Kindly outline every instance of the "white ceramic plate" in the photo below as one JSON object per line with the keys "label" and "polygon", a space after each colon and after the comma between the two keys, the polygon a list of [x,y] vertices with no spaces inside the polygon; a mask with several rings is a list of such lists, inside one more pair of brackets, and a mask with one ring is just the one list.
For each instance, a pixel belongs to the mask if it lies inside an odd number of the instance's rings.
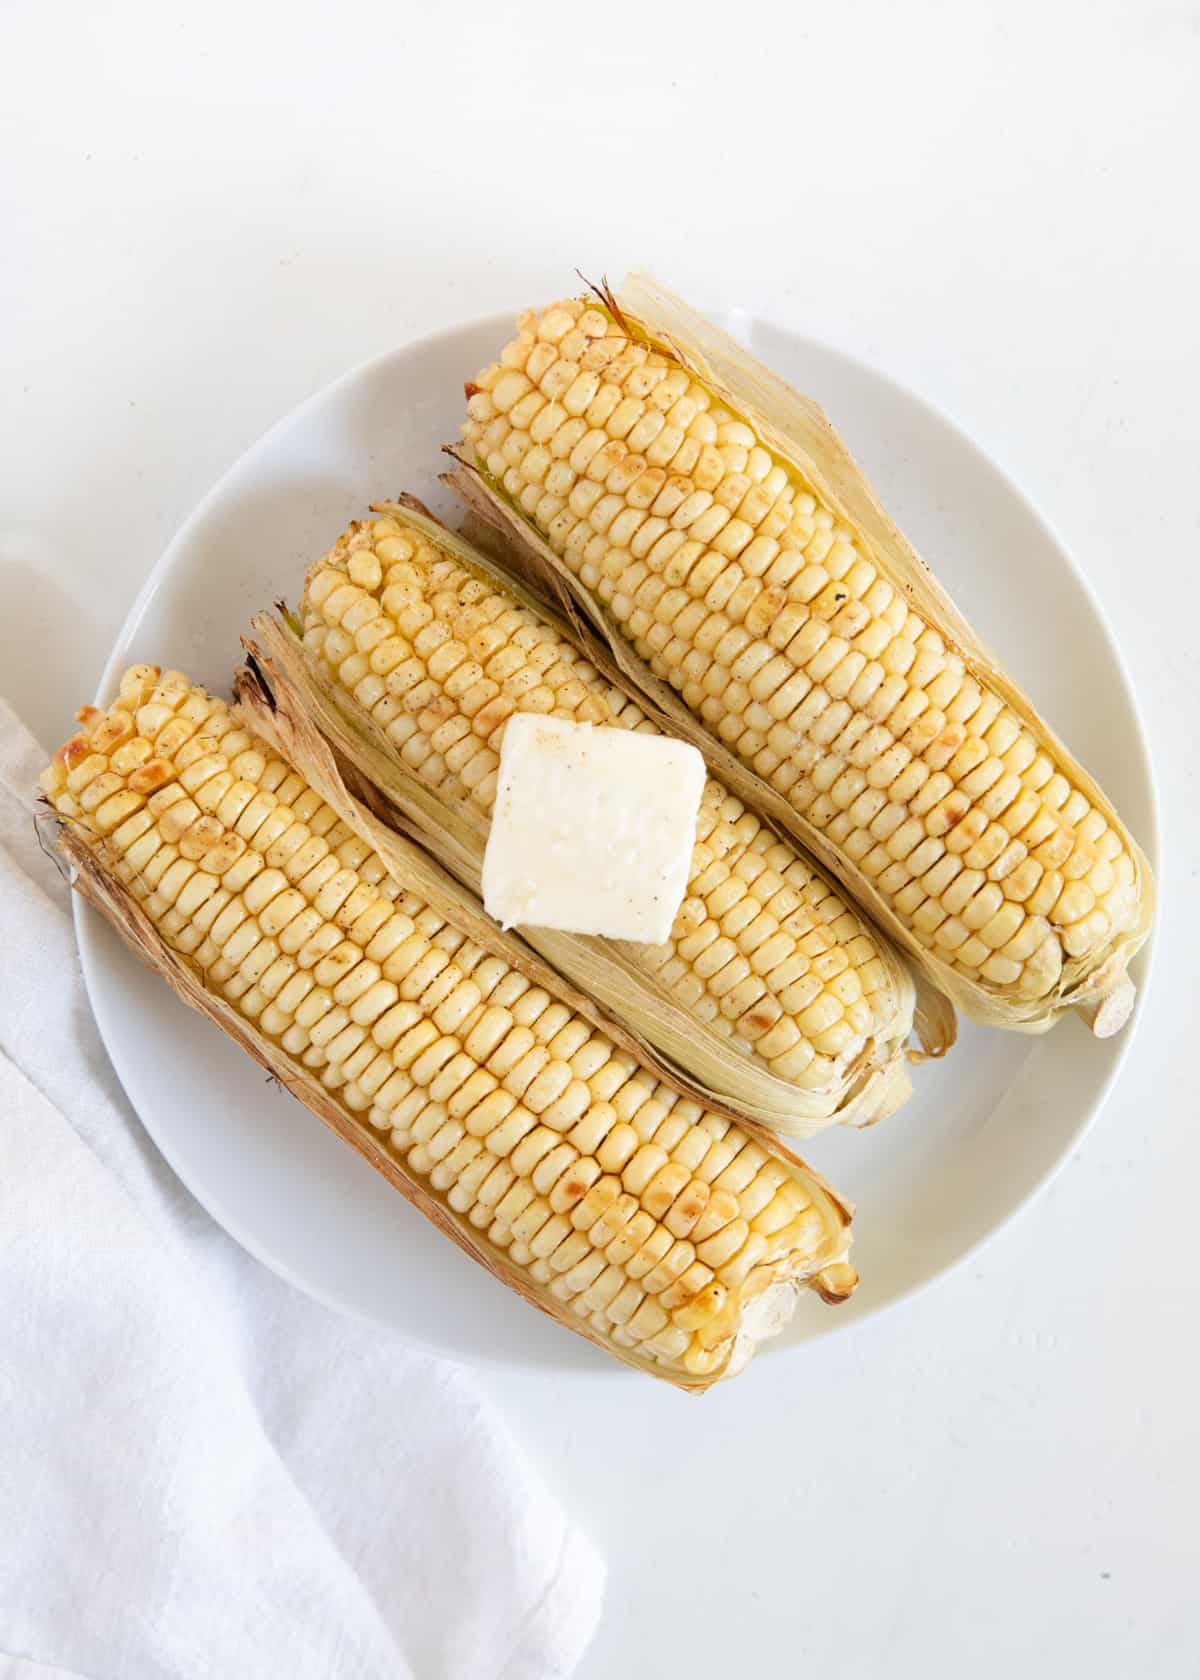
{"label": "white ceramic plate", "polygon": [[[394,1327],[409,1341],[457,1358],[594,1370],[620,1367],[527,1308],[436,1233],[357,1156],[135,962],[96,915],[79,907],[77,923],[85,975],[102,1035],[130,1099],[168,1161],[219,1222],[265,1263],[320,1299]],[[1061,546],[1012,484],[964,435],[915,397],[845,355],[737,313],[726,324],[776,370],[825,404],[897,518],[967,612],[1109,792],[1153,858],[1156,815],[1146,746],[1128,681],[1096,601]],[[274,428],[227,473],[164,553],[131,611],[101,684],[100,703],[112,696],[120,669],[135,659],[183,668],[196,680],[226,690],[249,616],[281,595],[296,599],[304,569],[368,503],[409,488],[451,516],[455,506],[436,483],[440,443],[457,435],[464,383],[508,337],[510,315],[474,323],[391,353],[345,376]],[[1041,1040],[967,1028],[946,1062],[917,1070],[915,1099],[898,1115],[868,1133],[833,1131],[807,1145],[808,1157],[858,1203],[854,1257],[863,1281],[852,1303],[835,1311],[805,1300],[779,1349],[826,1334],[910,1293],[965,1256],[1042,1188],[1096,1114],[1133,1034],[1097,1043],[1072,1019]]]}

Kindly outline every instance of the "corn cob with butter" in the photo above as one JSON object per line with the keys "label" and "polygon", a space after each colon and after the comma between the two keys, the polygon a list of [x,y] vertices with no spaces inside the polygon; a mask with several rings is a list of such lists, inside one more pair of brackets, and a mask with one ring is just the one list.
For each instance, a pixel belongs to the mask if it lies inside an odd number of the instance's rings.
{"label": "corn cob with butter", "polygon": [[[700,1079],[700,1095],[721,1098],[786,1133],[803,1136],[836,1119],[864,1125],[892,1111],[909,1092],[903,1045],[913,1022],[913,987],[903,967],[821,873],[711,777],[704,791],[687,896],[666,945],[635,945],[525,931],[550,960],[619,1014],[649,986],[660,1000],[645,1035]],[[298,613],[304,647],[340,705],[398,769],[446,803],[423,842],[431,846],[455,817],[471,825],[479,849],[487,841],[505,719],[519,711],[612,727],[652,731],[656,728],[633,699],[586,660],[571,640],[480,555],[413,508],[393,504],[350,528],[308,574]],[[621,962],[607,988],[593,960],[601,944]],[[391,778],[378,760],[364,767],[378,784]]]}
{"label": "corn cob with butter", "polygon": [[594,1024],[532,980],[504,937],[446,909],[396,879],[357,829],[310,782],[333,788],[332,761],[315,752],[309,781],[243,724],[245,718],[176,673],[139,665],[126,672],[111,710],[82,709],[82,730],[58,752],[41,779],[79,888],[110,917],[137,952],[359,1150],[446,1233],[525,1298],[624,1360],[685,1388],[700,1389],[737,1369],[775,1308],[805,1282],[835,1300],[851,1289],[846,1208],[795,1156],[703,1110],[645,1071]]}
{"label": "corn cob with butter", "polygon": [[987,1023],[1040,1032],[1067,1008],[1079,1008],[1099,1035],[1118,1029],[1133,1003],[1125,966],[1150,927],[1154,888],[1146,861],[1101,792],[995,663],[889,520],[824,415],[652,281],[633,276],[617,297],[568,301],[520,318],[517,335],[469,387],[462,470],[451,479],[474,502],[507,519],[509,535],[535,574],[553,577],[602,627],[624,667],[683,733],[688,719],[708,735],[710,761],[732,786],[808,844],[968,1015]]}

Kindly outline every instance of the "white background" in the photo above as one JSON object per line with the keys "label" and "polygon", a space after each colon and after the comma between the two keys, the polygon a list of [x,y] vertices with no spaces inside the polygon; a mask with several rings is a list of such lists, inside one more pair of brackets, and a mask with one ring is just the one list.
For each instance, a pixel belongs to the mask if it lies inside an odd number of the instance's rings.
{"label": "white background", "polygon": [[94,682],[135,589],[184,516],[225,467],[271,422],[359,359],[462,318],[563,294],[574,278],[646,263],[696,301],[742,305],[867,358],[948,410],[1026,489],[1083,564],[1116,628],[1145,708],[1160,781],[1165,852],[1159,956],[1136,1046],[1097,1126],[1047,1195],[956,1274],[881,1320],[761,1366],[746,1380],[696,1403],[650,1385],[485,1375],[487,1388],[611,1560],[608,1611],[585,1677],[805,1672],[826,1679],[1071,1674],[1187,1677],[1200,1671],[1196,1592],[1199,1445],[1197,1223],[1200,1116],[1192,1071],[1200,973],[1198,450],[1200,443],[1200,7],[1193,3],[869,4],[750,6],[371,4],[50,5],[9,0],[0,12],[0,372],[0,686],[50,745]]}

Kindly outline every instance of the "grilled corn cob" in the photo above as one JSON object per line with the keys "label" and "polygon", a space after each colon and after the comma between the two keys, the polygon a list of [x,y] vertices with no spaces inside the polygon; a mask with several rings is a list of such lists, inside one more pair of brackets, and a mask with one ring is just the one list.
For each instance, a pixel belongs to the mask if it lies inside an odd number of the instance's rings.
{"label": "grilled corn cob", "polygon": [[522,540],[535,532],[559,571],[662,695],[670,716],[678,695],[728,759],[748,773],[753,798],[808,842],[967,1013],[985,1022],[1041,1031],[1066,1007],[1081,1007],[1101,1034],[1121,1025],[1133,998],[1124,967],[1148,929],[1154,895],[1146,862],[1101,793],[998,668],[888,520],[824,416],[652,282],[634,279],[616,300],[570,300],[520,318],[517,336],[469,388],[465,436],[472,464],[520,517],[511,527]]}
{"label": "grilled corn cob", "polygon": [[60,750],[40,780],[81,886],[191,1002],[220,1023],[474,1256],[531,1301],[618,1356],[684,1387],[699,1388],[734,1370],[750,1349],[752,1321],[804,1279],[833,1300],[853,1287],[844,1207],[798,1159],[681,1099],[507,959],[503,935],[487,950],[389,874],[365,840],[227,706],[176,673],[140,665],[127,671],[112,709],[81,711],[82,731]]}
{"label": "grilled corn cob", "polygon": [[[636,997],[638,975],[681,1005],[679,1029],[664,1047],[707,1082],[706,1089],[786,1132],[804,1135],[833,1120],[868,1123],[895,1109],[909,1092],[903,1046],[913,1021],[913,991],[908,975],[826,878],[711,777],[704,791],[687,894],[667,944],[620,946],[635,981],[622,972],[603,1003],[617,1011]],[[520,710],[613,727],[653,731],[656,727],[625,691],[608,681],[547,618],[532,611],[484,560],[420,513],[395,505],[350,528],[308,574],[299,610],[305,649],[372,740],[429,789],[473,820],[481,843],[485,841],[496,790],[499,749],[506,718]],[[550,939],[540,948],[570,974],[572,958],[595,952],[596,941]],[[602,985],[593,969],[572,975],[599,996]],[[772,1076],[746,1089],[750,1070]]]}

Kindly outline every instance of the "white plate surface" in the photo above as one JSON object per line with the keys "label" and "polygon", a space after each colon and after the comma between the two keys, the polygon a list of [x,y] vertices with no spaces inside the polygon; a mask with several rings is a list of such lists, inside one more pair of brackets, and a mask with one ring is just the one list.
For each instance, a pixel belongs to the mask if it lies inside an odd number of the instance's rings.
{"label": "white plate surface", "polygon": [[[102,1035],[131,1101],[166,1158],[207,1209],[252,1253],[315,1297],[391,1326],[411,1342],[453,1357],[579,1370],[622,1369],[529,1309],[437,1234],[361,1160],[131,958],[96,914],[78,906],[77,926],[86,980]],[[1154,860],[1155,798],[1144,734],[1114,640],[1088,587],[1056,539],[1007,478],[953,425],[902,388],[836,351],[735,312],[726,324],[768,363],[827,407],[889,507],[966,612],[1108,791]],[[409,488],[450,516],[455,506],[436,483],[439,443],[457,435],[464,383],[508,337],[512,316],[502,315],[444,333],[357,368],[275,427],[228,472],[177,535],[135,602],[100,686],[99,703],[111,697],[119,671],[134,659],[176,667],[224,693],[249,616],[281,595],[296,600],[304,569],[368,503]],[[768,1356],[846,1325],[912,1292],[964,1257],[1044,1186],[1095,1116],[1133,1035],[1096,1043],[1074,1019],[1040,1040],[966,1027],[946,1061],[916,1070],[916,1096],[900,1114],[867,1133],[834,1130],[805,1146],[807,1157],[858,1203],[854,1257],[863,1281],[852,1303],[834,1310],[808,1299]],[[1144,997],[1147,954],[1134,968]]]}

